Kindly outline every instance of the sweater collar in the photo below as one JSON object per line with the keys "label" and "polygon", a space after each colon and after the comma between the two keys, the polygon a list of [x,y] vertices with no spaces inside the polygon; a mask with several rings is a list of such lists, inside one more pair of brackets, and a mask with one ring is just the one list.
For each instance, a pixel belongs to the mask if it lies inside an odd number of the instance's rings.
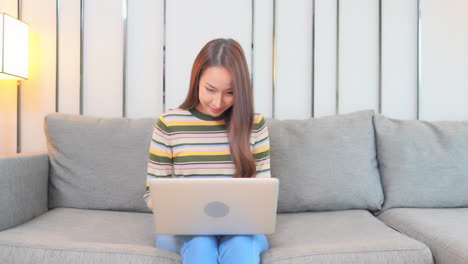
{"label": "sweater collar", "polygon": [[189,109],[192,115],[200,119],[208,121],[216,121],[223,120],[224,118],[224,113],[217,117],[214,117],[210,115],[203,113],[199,111],[194,107],[194,108]]}

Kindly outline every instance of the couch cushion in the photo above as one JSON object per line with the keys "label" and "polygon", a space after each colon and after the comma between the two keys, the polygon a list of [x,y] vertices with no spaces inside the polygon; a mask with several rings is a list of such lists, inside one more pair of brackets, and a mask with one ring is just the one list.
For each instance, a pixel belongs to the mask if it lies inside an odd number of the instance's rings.
{"label": "couch cushion", "polygon": [[468,264],[468,208],[441,208],[437,209],[419,208],[394,208],[386,211],[379,216],[380,219],[390,226],[403,233],[426,244],[432,252],[434,259],[437,264]]}
{"label": "couch cushion", "polygon": [[278,207],[278,212],[294,212],[357,209],[379,210],[383,201],[383,194],[377,164],[375,149],[374,131],[372,121],[373,111],[361,111],[348,114],[303,120],[268,120],[271,150],[271,168],[272,176],[280,180]]}
{"label": "couch cushion", "polygon": [[262,263],[349,263],[369,264],[390,263],[410,263],[414,264],[425,263],[433,263],[430,251],[424,244],[405,236],[390,228],[366,211],[358,210],[345,211],[283,214],[278,215],[276,233],[269,235],[270,249],[262,255]]}
{"label": "couch cushion", "polygon": [[150,212],[142,198],[146,187],[146,175],[148,155],[152,132],[155,121],[154,119],[98,118],[54,113],[46,116],[45,121],[45,129],[51,165],[50,175],[49,204],[50,208],[61,207],[68,207],[86,209],[119,210]]}
{"label": "couch cushion", "polygon": [[155,248],[155,242],[153,232],[154,227],[152,214],[144,213],[119,212],[58,208],[46,213],[29,222],[11,229],[0,232],[0,263],[39,263],[55,264],[70,263],[107,263],[111,264],[128,263],[182,263],[179,255],[172,252]]}
{"label": "couch cushion", "polygon": [[375,123],[378,161],[385,195],[384,209],[395,207],[459,207],[468,206],[468,183],[467,179],[468,173],[468,122],[442,121],[438,122],[416,121],[391,119],[380,115],[375,115]]}

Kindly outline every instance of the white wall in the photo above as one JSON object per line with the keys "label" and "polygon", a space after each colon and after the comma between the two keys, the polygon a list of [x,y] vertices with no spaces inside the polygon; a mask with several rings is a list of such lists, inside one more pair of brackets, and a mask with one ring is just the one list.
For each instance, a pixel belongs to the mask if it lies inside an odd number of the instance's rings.
{"label": "white wall", "polygon": [[[247,56],[253,79],[256,111],[280,119],[317,117],[366,109],[373,109],[393,118],[435,120],[441,119],[450,120],[468,119],[468,76],[468,53],[465,48],[468,43],[468,3],[463,0],[422,0],[420,21],[418,18],[418,0],[307,0],[293,1],[279,0],[201,1],[179,0],[107,0],[103,1],[81,0],[22,0],[21,19],[30,25],[30,79],[22,81],[20,95],[14,81],[0,81],[0,155],[14,154],[19,143],[21,152],[46,151],[43,123],[45,114],[55,111],[104,117],[156,117],[166,110],[178,106],[186,95],[191,66],[198,50],[209,40],[220,37],[232,37],[240,42]],[[18,0],[3,0],[0,5],[0,11],[16,16],[18,9]]]}

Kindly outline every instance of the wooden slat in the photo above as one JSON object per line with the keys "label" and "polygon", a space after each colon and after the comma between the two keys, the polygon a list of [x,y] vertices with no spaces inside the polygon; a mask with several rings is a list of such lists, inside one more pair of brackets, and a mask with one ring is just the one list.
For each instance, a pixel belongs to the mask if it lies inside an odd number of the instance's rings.
{"label": "wooden slat", "polygon": [[339,0],[339,57],[338,103],[339,113],[345,113],[367,109],[372,109],[377,111],[378,107],[379,75],[379,15],[378,0]]}
{"label": "wooden slat", "polygon": [[314,99],[314,116],[318,117],[336,114],[336,93],[337,77],[336,73],[337,39],[337,1],[323,0],[316,0],[315,21],[315,48]]}
{"label": "wooden slat", "polygon": [[128,15],[127,78],[127,104],[127,117],[133,118],[138,117],[156,117],[163,113],[163,58],[164,30],[164,1],[160,0],[156,1],[152,0],[141,0],[137,1],[129,1]]}
{"label": "wooden slat", "polygon": [[382,114],[392,118],[405,119],[417,119],[417,24],[417,0],[382,0],[382,105]]}
{"label": "wooden slat", "polygon": [[255,111],[262,114],[266,117],[272,117],[272,98],[273,72],[272,65],[273,61],[272,57],[273,47],[273,1],[269,0],[254,0],[254,34],[253,41],[254,45],[253,60],[253,82],[255,102]]}
{"label": "wooden slat", "polygon": [[276,68],[275,99],[275,118],[281,119],[294,118],[311,118],[312,100],[312,1],[306,0],[296,1],[276,0]]}
{"label": "wooden slat", "polygon": [[80,27],[80,15],[81,11],[80,6],[80,0],[60,0],[58,23],[58,36],[59,40],[58,49],[58,95],[58,112],[73,114],[80,114]]}
{"label": "wooden slat", "polygon": [[21,152],[37,152],[46,150],[45,137],[43,126],[44,122],[44,118],[47,114],[55,111],[56,52],[56,0],[45,0],[41,1],[31,0],[22,0],[22,20],[29,24],[30,35],[29,50],[29,79],[22,82],[21,95]]}
{"label": "wooden slat", "polygon": [[467,49],[468,45],[468,2],[463,0],[449,0],[445,1],[429,0],[424,0],[422,7],[422,80],[420,94],[420,119],[427,120],[468,120],[468,53]]}
{"label": "wooden slat", "polygon": [[105,117],[122,117],[123,113],[123,31],[123,4],[122,0],[102,0],[98,1],[86,0],[84,6],[84,45],[83,100],[83,113],[87,115]]}

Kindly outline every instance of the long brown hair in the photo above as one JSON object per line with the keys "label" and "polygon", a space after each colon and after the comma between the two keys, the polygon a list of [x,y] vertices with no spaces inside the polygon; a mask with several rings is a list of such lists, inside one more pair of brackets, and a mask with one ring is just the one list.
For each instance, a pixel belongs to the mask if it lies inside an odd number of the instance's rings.
{"label": "long brown hair", "polygon": [[207,43],[200,51],[195,60],[192,68],[190,86],[188,94],[185,100],[179,108],[187,110],[194,108],[200,103],[199,98],[199,84],[201,76],[206,69],[212,66],[222,66],[231,73],[233,80],[234,104],[228,109],[223,114],[228,134],[231,153],[236,169],[234,177],[250,177],[255,176],[256,169],[252,153],[250,149],[250,137],[252,130],[254,116],[253,107],[253,91],[245,55],[239,43],[232,39],[216,39]]}

